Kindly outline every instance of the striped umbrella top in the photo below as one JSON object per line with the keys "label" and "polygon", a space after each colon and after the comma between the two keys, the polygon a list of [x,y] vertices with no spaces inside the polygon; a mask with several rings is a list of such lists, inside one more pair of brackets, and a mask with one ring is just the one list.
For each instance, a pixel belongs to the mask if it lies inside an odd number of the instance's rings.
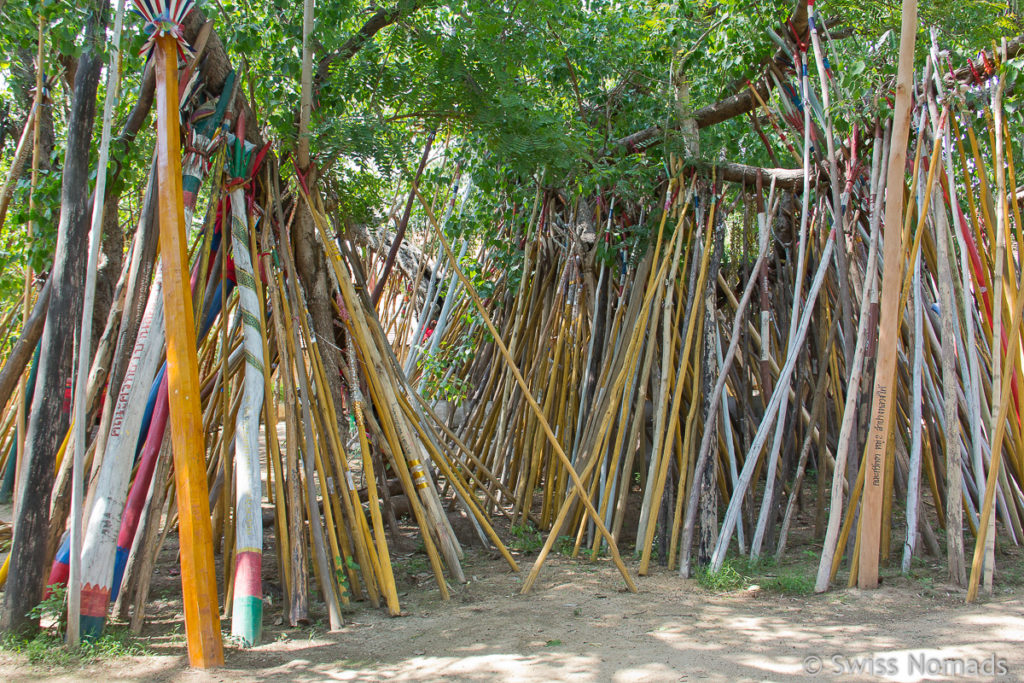
{"label": "striped umbrella top", "polygon": [[195,0],[133,0],[135,9],[146,21],[144,28],[148,38],[140,53],[148,55],[154,50],[156,37],[168,35],[174,37],[178,44],[179,57],[183,59],[192,54],[192,49],[185,39],[182,24],[185,18],[195,6]]}

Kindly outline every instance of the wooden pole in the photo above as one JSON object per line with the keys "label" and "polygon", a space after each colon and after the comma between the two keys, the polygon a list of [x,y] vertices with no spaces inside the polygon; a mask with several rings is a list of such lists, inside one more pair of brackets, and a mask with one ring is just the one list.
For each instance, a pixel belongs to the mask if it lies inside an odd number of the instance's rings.
{"label": "wooden pole", "polygon": [[199,382],[192,300],[187,269],[178,108],[177,42],[172,36],[162,35],[155,39],[157,130],[161,264],[164,280],[163,293],[166,319],[170,419],[179,515],[179,534],[184,612],[190,665],[197,668],[209,668],[224,665],[217,594],[199,398]]}
{"label": "wooden pole", "polygon": [[892,403],[895,399],[895,368],[898,337],[897,306],[900,294],[903,247],[900,229],[903,206],[903,190],[908,136],[911,119],[911,95],[913,76],[913,62],[917,21],[917,0],[903,0],[902,9],[901,36],[892,134],[886,188],[884,262],[880,310],[878,351],[869,432],[865,455],[869,475],[866,479],[861,518],[862,530],[859,554],[859,588],[877,588],[884,478],[884,459],[891,426]]}
{"label": "wooden pole", "polygon": [[[1003,388],[1004,378],[1003,357],[1001,344],[1003,324],[1003,295],[1005,267],[1005,229],[1006,217],[1002,114],[1002,93],[1003,83],[1001,78],[993,88],[993,110],[995,117],[995,172],[997,189],[995,259],[993,263],[994,295],[994,313],[991,352],[992,356],[991,409],[991,456],[969,581],[966,602],[973,602],[977,597],[982,577],[986,592],[991,592],[994,566],[994,533],[995,517],[995,486],[1002,463],[1002,440],[1010,390]],[[1019,337],[1015,332],[1006,359],[1013,359]],[[1020,320],[1014,320],[1010,330],[1016,330]],[[1005,373],[1012,373],[1012,362]]]}

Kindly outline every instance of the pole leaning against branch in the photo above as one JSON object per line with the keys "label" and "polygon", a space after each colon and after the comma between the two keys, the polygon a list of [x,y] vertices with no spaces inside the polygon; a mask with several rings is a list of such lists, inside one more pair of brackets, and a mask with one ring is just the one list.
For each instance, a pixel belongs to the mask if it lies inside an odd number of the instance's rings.
{"label": "pole leaning against branch", "polygon": [[858,582],[861,589],[877,587],[886,448],[891,429],[892,403],[896,399],[894,382],[898,337],[898,306],[900,294],[903,248],[900,227],[902,223],[904,178],[908,138],[911,119],[911,93],[913,82],[913,62],[917,21],[917,0],[902,0],[901,34],[893,125],[890,148],[885,209],[884,258],[880,306],[878,347],[869,432],[865,455],[867,471],[864,487]]}
{"label": "pole leaning against branch", "polygon": [[143,49],[155,59],[157,117],[157,153],[160,225],[160,249],[166,322],[170,419],[179,517],[179,534],[184,610],[190,665],[199,668],[217,667],[224,663],[221,635],[203,442],[193,308],[188,276],[181,166],[178,89],[178,56],[188,50],[181,24],[194,5],[194,0],[132,0],[146,21],[146,31],[150,37]]}

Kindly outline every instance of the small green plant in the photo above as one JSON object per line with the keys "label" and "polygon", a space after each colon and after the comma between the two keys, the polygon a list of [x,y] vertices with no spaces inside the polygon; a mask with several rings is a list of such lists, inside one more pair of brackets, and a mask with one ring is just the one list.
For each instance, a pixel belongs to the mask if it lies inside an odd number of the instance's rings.
{"label": "small green plant", "polygon": [[559,639],[551,639],[546,642],[546,646],[549,647],[553,647],[562,645],[562,641]]}
{"label": "small green plant", "polygon": [[772,555],[761,555],[756,559],[748,561],[745,568],[751,573],[755,575],[762,573],[767,573],[774,569],[778,566],[778,562]]}
{"label": "small green plant", "polygon": [[59,626],[66,617],[66,610],[67,586],[53,583],[50,587],[50,595],[29,611],[27,615],[30,619],[44,622],[50,622],[59,632]]}
{"label": "small green plant", "polygon": [[427,559],[420,556],[415,556],[409,558],[405,564],[406,571],[410,574],[416,574],[425,572],[429,570]]}
{"label": "small green plant", "polygon": [[471,387],[469,381],[457,375],[457,369],[470,360],[475,352],[477,340],[464,334],[454,341],[445,340],[441,342],[434,354],[424,355],[416,361],[421,371],[421,384],[428,398],[444,400],[456,404],[460,403],[468,394]]}
{"label": "small green plant", "polygon": [[696,578],[700,585],[715,592],[727,592],[741,589],[747,581],[746,577],[740,573],[733,562],[726,562],[719,571],[712,571],[708,568],[702,568],[698,570]]}
{"label": "small green plant", "polygon": [[347,572],[343,567],[358,573],[360,567],[351,556],[346,556],[343,561],[342,556],[335,556],[334,560],[335,564],[335,577],[338,584],[341,588],[343,593],[347,595],[350,591],[349,581]]}
{"label": "small green plant", "polygon": [[557,547],[560,554],[567,556],[571,555],[575,547],[575,540],[572,536],[566,535],[560,535],[557,540]]}
{"label": "small green plant", "polygon": [[535,528],[532,524],[528,523],[523,525],[512,525],[510,528],[512,539],[510,543],[510,548],[518,552],[527,553],[535,552],[543,548],[544,540],[542,533]]}

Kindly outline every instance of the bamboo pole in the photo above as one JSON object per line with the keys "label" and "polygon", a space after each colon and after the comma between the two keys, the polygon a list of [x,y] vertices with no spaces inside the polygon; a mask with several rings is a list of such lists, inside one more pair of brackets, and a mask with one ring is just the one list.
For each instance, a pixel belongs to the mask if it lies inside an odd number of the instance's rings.
{"label": "bamboo pole", "polygon": [[[1003,79],[996,79],[998,83],[993,85],[993,107],[996,122],[995,157],[995,170],[997,189],[994,271],[994,300],[996,305],[992,338],[992,379],[990,400],[992,444],[988,473],[967,594],[968,604],[976,599],[982,578],[987,592],[991,592],[994,560],[995,514],[994,495],[1002,460],[1002,442],[1011,383],[1009,377],[1013,370],[1012,362],[1004,369],[1002,365],[1002,314],[1006,225],[1005,176],[1003,148],[1002,103]],[[1020,334],[1013,333],[1007,357],[1012,358],[1016,355]],[[1016,331],[1020,322],[1020,311],[1024,301],[1022,295],[1010,329]]]}
{"label": "bamboo pole", "polygon": [[[616,544],[590,499],[583,494],[583,484],[556,437],[503,340],[494,326],[490,316],[471,283],[464,274],[449,244],[429,210],[429,206],[423,202],[428,215],[428,221],[438,238],[449,260],[453,270],[473,300],[485,323],[530,407],[540,424],[549,443],[563,465],[567,470],[591,518],[609,545],[613,560],[630,591],[637,592],[637,587],[622,561]],[[539,556],[523,586],[522,593],[529,592],[541,568],[543,558]]]}

